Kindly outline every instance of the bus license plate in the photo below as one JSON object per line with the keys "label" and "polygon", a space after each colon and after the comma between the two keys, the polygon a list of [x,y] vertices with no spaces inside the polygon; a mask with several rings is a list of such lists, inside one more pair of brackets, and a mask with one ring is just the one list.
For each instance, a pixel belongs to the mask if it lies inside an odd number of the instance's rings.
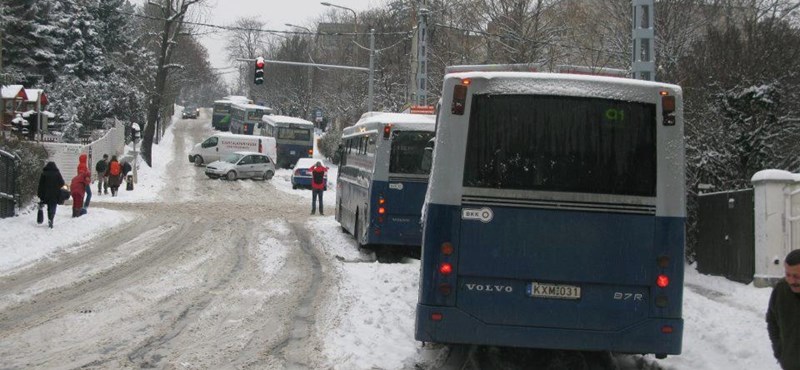
{"label": "bus license plate", "polygon": [[581,290],[579,286],[556,284],[551,284],[532,282],[529,293],[531,297],[562,299],[580,299],[581,295]]}

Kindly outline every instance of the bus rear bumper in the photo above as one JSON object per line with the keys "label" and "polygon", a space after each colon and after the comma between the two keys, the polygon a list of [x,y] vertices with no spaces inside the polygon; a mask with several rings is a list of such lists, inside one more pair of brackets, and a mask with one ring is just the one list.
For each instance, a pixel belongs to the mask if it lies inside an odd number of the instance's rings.
{"label": "bus rear bumper", "polygon": [[[681,353],[683,324],[683,319],[649,319],[618,331],[604,331],[487,324],[456,308],[439,306],[430,306],[418,304],[416,312],[415,337],[417,341],[440,343],[453,343],[551,349],[597,351],[608,351],[620,353],[670,355],[677,355]],[[431,319],[433,314],[441,314],[441,320],[435,321]],[[669,334],[662,332],[664,326],[672,327]]]}

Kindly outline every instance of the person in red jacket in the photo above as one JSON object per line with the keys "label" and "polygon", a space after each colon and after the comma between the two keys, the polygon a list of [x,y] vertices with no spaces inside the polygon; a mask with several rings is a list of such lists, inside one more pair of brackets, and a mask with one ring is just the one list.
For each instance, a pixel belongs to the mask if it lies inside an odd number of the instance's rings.
{"label": "person in red jacket", "polygon": [[72,178],[70,186],[70,192],[73,200],[72,209],[72,217],[80,217],[83,213],[83,207],[84,197],[86,194],[86,189],[90,184],[91,178],[88,171],[78,173],[75,177]]}
{"label": "person in red jacket", "polygon": [[80,174],[84,171],[88,175],[89,181],[86,189],[85,190],[85,200],[83,206],[84,208],[88,208],[92,197],[91,186],[91,172],[88,166],[87,162],[88,158],[86,153],[82,153],[79,157],[79,162],[77,170],[77,173]]}
{"label": "person in red jacket", "polygon": [[317,161],[315,165],[308,169],[311,173],[312,197],[312,210],[311,214],[314,215],[316,211],[316,203],[318,199],[320,215],[324,215],[323,206],[323,193],[326,188],[325,179],[325,175],[328,169],[327,167],[323,166],[321,162]]}

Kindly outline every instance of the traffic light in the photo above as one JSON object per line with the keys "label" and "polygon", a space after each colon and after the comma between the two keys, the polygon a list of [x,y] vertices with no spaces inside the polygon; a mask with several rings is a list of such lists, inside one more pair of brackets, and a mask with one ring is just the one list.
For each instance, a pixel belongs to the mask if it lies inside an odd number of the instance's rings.
{"label": "traffic light", "polygon": [[265,63],[263,58],[262,57],[258,57],[255,63],[254,84],[258,85],[263,84],[264,80],[264,71]]}

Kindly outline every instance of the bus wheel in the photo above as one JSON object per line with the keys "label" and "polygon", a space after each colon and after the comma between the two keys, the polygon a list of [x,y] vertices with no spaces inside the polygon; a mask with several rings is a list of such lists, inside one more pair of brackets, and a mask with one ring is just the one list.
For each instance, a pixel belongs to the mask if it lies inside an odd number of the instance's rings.
{"label": "bus wheel", "polygon": [[362,228],[359,216],[359,213],[357,209],[355,217],[355,222],[353,235],[356,241],[358,249],[359,249],[363,248],[363,244],[361,242],[361,228]]}
{"label": "bus wheel", "polygon": [[231,181],[236,180],[236,173],[233,171],[229,171],[226,176],[227,179]]}
{"label": "bus wheel", "polygon": [[194,164],[197,166],[199,166],[203,165],[203,159],[200,155],[196,155],[194,158]]}

